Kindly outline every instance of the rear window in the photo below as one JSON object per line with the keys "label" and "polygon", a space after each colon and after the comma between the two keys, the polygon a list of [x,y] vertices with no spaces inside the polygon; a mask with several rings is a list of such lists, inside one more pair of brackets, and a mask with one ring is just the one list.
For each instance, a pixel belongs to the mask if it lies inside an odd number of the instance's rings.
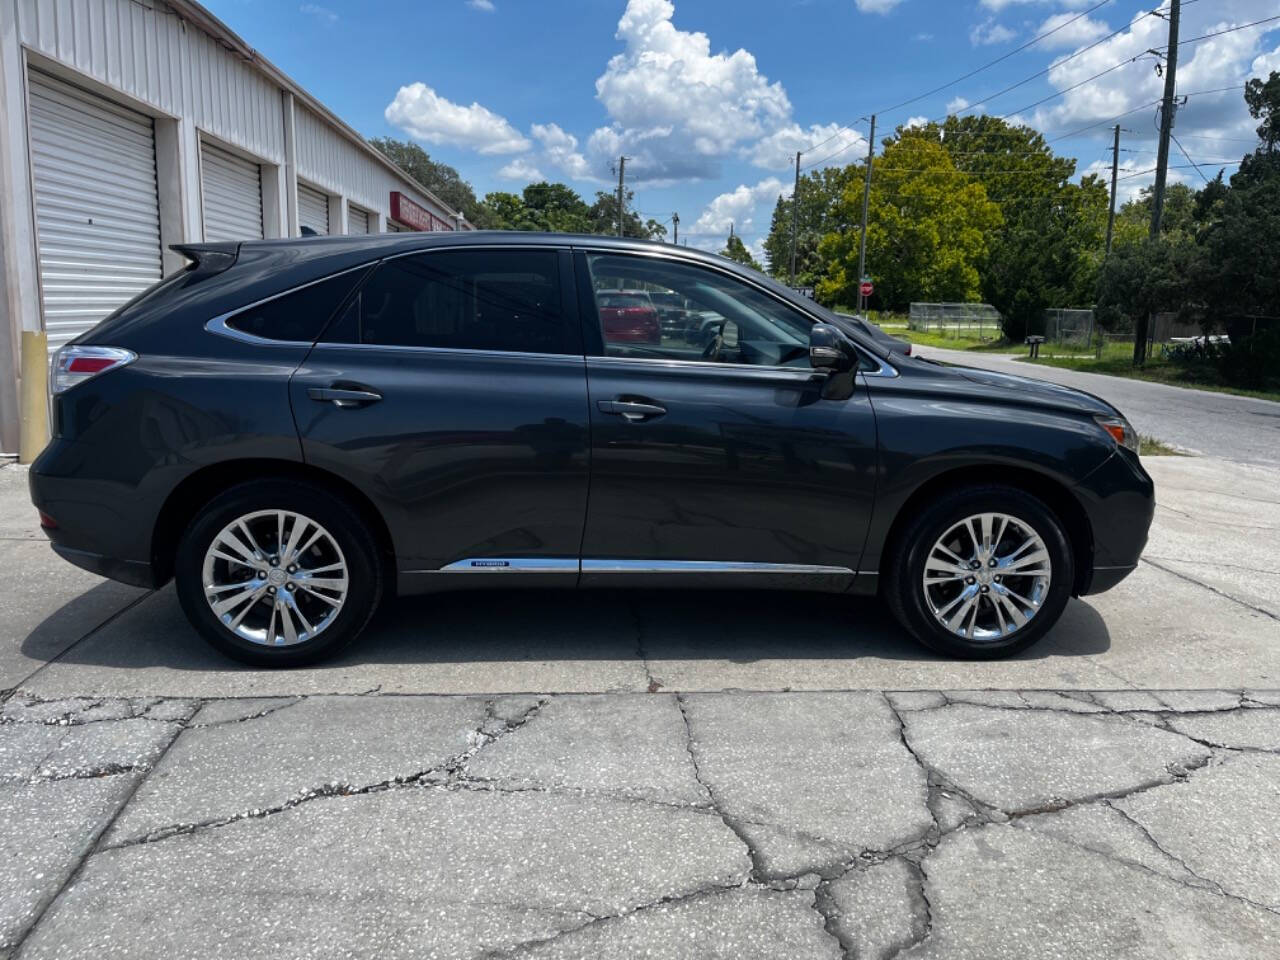
{"label": "rear window", "polygon": [[314,342],[363,276],[365,271],[357,269],[316,282],[248,308],[227,320],[227,326],[235,330],[269,340],[296,342]]}

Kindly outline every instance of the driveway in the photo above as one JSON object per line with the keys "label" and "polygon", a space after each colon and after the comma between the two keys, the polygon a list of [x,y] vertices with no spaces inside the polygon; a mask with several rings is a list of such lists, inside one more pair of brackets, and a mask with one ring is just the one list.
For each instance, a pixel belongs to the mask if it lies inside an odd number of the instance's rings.
{"label": "driveway", "polygon": [[1280,533],[1280,470],[1210,458],[1151,458],[1159,507],[1141,569],[1111,593],[1075,602],[1043,643],[1009,662],[946,662],[916,647],[874,603],[796,594],[698,593],[468,593],[389,604],[360,645],[326,667],[274,673],[233,666],[207,650],[184,622],[170,589],[150,593],[107,583],[56,560],[34,524],[20,469],[0,472],[0,957],[619,957],[849,958],[1280,957]]}
{"label": "driveway", "polygon": [[1081,389],[1101,397],[1120,409],[1141,433],[1204,455],[1280,467],[1280,403],[1208,391],[1197,390],[1026,363],[1015,356],[926,347],[915,348],[918,355],[930,359],[1037,378]]}

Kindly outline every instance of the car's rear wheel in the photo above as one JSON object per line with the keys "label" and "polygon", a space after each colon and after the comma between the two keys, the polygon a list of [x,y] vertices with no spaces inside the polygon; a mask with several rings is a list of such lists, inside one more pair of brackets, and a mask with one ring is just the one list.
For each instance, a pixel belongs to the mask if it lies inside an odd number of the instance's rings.
{"label": "car's rear wheel", "polygon": [[886,573],[885,594],[894,615],[921,643],[951,656],[984,659],[1006,656],[1028,647],[1043,636],[1061,615],[1070,596],[1074,575],[1074,556],[1060,519],[1039,499],[1018,488],[991,485],[967,487],[944,496],[921,511],[895,544]]}
{"label": "car's rear wheel", "polygon": [[360,517],[346,503],[322,488],[292,481],[270,480],[237,485],[214,498],[193,520],[180,542],[175,563],[175,580],[180,601],[190,621],[214,647],[233,658],[259,666],[297,666],[324,658],[353,640],[364,629],[381,595],[382,577],[376,544]]}

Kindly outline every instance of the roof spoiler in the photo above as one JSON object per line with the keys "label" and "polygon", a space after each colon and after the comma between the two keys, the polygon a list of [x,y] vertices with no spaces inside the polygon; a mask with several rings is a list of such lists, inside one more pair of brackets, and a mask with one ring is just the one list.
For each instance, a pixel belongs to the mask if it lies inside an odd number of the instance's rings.
{"label": "roof spoiler", "polygon": [[237,259],[240,245],[238,242],[218,242],[216,243],[187,243],[170,245],[170,249],[181,254],[188,259],[194,261],[192,272],[198,275],[211,275],[219,273],[231,267]]}

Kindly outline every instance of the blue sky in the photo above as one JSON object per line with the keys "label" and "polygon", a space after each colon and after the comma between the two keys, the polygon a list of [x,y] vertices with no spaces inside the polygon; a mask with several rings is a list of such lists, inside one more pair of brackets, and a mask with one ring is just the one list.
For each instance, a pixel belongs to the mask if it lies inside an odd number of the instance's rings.
{"label": "blue sky", "polygon": [[[957,110],[1015,117],[1054,137],[1054,151],[1077,158],[1079,173],[1110,168],[1110,122],[1122,116],[1121,200],[1153,180],[1156,101],[1163,87],[1148,49],[1166,42],[1167,24],[1151,12],[1157,0],[758,0],[423,0],[412,2],[205,0],[241,36],[366,136],[389,135],[418,141],[436,158],[454,165],[478,192],[520,189],[533,179],[565,180],[590,200],[597,189],[612,189],[616,157],[625,152],[637,209],[662,221],[679,211],[682,240],[707,247],[722,247],[730,223],[757,250],[778,195],[791,191],[793,153],[805,150],[804,165],[846,163],[866,155],[866,115],[879,111],[877,141],[895,126]],[[1280,19],[1246,29],[1230,29],[1280,14],[1277,0],[1183,0],[1182,39],[1221,34],[1181,46],[1178,89],[1192,96],[1178,114],[1176,133],[1187,153],[1209,176],[1251,147],[1252,127],[1238,89],[1216,91],[1280,66]],[[992,67],[893,111],[889,108],[962,76],[1048,32],[1055,31]],[[1201,176],[1175,145],[1170,179],[1199,184]],[[1015,90],[987,99],[1025,79]]]}

